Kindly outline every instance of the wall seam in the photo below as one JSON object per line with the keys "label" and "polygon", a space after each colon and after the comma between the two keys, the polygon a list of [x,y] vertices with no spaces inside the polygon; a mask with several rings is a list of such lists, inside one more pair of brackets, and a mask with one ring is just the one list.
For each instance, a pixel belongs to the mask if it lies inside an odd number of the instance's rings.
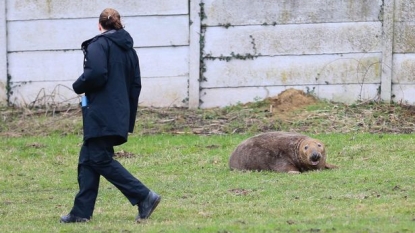
{"label": "wall seam", "polygon": [[189,99],[188,106],[191,110],[199,107],[200,91],[200,85],[199,81],[200,71],[200,50],[201,26],[200,9],[201,11],[200,5],[202,2],[202,0],[189,0],[189,62],[189,76],[188,97]]}

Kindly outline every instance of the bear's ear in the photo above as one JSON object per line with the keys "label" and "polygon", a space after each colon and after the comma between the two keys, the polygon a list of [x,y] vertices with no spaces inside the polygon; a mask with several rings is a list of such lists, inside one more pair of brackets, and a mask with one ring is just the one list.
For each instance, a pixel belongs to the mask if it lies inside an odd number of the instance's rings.
{"label": "bear's ear", "polygon": [[340,168],[338,166],[331,164],[326,163],[325,165],[325,169],[335,169]]}

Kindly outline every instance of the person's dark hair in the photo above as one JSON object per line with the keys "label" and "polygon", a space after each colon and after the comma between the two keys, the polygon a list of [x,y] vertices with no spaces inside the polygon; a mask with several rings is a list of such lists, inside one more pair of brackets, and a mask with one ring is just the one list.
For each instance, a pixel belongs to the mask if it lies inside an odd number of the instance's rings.
{"label": "person's dark hair", "polygon": [[111,30],[113,29],[118,30],[123,28],[124,27],[121,22],[121,17],[119,13],[115,9],[109,8],[105,8],[100,15],[99,20],[99,22],[104,29],[107,30]]}

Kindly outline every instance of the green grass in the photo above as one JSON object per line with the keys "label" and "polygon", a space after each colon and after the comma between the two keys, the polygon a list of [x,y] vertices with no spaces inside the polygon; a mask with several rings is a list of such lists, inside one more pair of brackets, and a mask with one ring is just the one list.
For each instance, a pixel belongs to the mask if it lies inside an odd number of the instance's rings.
{"label": "green grass", "polygon": [[1,137],[0,156],[0,220],[1,232],[413,232],[415,228],[415,195],[414,191],[415,137],[410,134],[401,135],[383,134],[321,134],[312,136],[326,143],[328,150],[328,162],[339,165],[340,169],[294,175],[265,172],[247,172],[229,171],[227,164],[230,152],[244,139],[251,135],[215,135],[209,136],[187,135],[131,135],[128,143],[116,148],[116,151],[124,150],[135,154],[133,158],[118,158],[121,163],[150,188],[162,195],[162,201],[147,223],[135,224],[136,207],[132,207],[119,191],[106,181],[102,180],[93,220],[85,224],[59,224],[59,216],[67,214],[72,206],[73,198],[77,191],[76,169],[81,137],[72,135],[54,135],[46,137]]}

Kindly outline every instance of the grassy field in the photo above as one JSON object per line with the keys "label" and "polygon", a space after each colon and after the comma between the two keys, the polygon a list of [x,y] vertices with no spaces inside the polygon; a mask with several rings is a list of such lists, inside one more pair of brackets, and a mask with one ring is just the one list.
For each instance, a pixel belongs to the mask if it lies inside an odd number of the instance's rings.
{"label": "grassy field", "polygon": [[137,207],[132,207],[119,191],[106,181],[102,180],[93,220],[83,224],[59,224],[59,217],[69,212],[77,189],[76,172],[77,158],[82,138],[79,134],[54,133],[47,136],[31,135],[13,137],[9,135],[0,136],[0,220],[1,232],[222,232],[415,232],[415,194],[414,190],[415,138],[412,134],[330,133],[308,134],[325,142],[328,150],[328,162],[339,165],[339,169],[293,175],[267,172],[246,172],[230,171],[227,164],[230,153],[243,140],[253,134],[178,135],[166,134],[132,134],[128,142],[115,150],[132,156],[116,158],[150,188],[162,195],[162,202],[147,222],[138,224],[134,222]]}

